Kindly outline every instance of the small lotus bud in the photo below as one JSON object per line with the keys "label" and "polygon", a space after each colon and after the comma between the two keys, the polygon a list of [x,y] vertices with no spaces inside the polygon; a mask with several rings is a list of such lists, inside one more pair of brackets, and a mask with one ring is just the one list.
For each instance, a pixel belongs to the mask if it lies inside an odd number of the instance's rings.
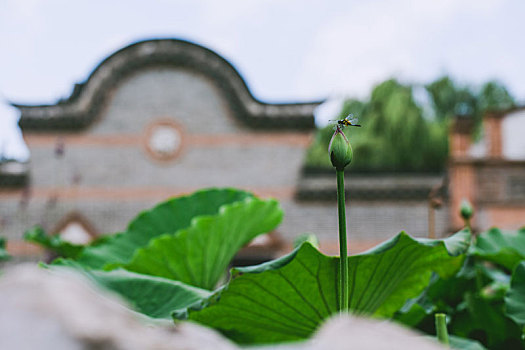
{"label": "small lotus bud", "polygon": [[460,211],[460,213],[463,219],[465,220],[469,220],[473,215],[473,209],[471,204],[468,200],[464,199],[461,204]]}
{"label": "small lotus bud", "polygon": [[338,125],[330,142],[328,152],[329,150],[330,159],[332,164],[336,169],[338,171],[342,171],[347,165],[351,163],[353,156],[353,152],[350,144],[344,133],[342,131]]}

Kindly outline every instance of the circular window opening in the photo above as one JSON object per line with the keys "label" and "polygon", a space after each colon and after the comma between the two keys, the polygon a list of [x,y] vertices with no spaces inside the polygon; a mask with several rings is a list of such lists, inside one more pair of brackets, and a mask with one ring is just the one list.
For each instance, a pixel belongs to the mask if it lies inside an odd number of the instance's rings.
{"label": "circular window opening", "polygon": [[177,157],[182,147],[182,134],[177,124],[170,120],[163,120],[161,121],[156,121],[149,126],[146,133],[145,145],[148,152],[152,157],[158,160],[167,161],[172,160]]}

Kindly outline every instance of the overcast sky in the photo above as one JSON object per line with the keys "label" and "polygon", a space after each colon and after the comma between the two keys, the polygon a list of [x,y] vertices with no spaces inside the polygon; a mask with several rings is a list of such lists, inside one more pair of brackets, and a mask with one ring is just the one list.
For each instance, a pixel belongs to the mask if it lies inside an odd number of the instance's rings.
{"label": "overcast sky", "polygon": [[[51,103],[70,94],[74,83],[84,81],[100,61],[116,50],[135,41],[152,38],[182,38],[204,45],[228,59],[241,73],[255,96],[263,100],[278,102],[316,99],[334,96],[366,96],[375,83],[391,77],[413,82],[428,82],[443,74],[449,74],[461,82],[476,84],[494,78],[506,84],[518,101],[525,101],[525,46],[523,39],[525,32],[525,0],[367,0],[328,0],[320,1],[298,0],[151,0],[99,0],[0,0],[0,92],[10,101],[32,104]],[[17,114],[5,105],[0,105],[0,139],[9,154],[23,155],[15,129]]]}

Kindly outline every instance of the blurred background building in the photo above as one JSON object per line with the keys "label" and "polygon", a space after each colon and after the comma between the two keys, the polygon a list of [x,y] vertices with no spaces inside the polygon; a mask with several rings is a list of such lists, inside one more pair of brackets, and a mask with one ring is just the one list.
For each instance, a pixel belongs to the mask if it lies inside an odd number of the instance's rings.
{"label": "blurred background building", "polygon": [[[337,252],[335,184],[333,169],[309,162],[305,155],[313,140],[314,111],[323,101],[272,104],[260,101],[252,95],[242,77],[229,62],[214,52],[191,42],[173,39],[162,39],[139,42],[119,50],[104,60],[82,84],[76,85],[71,96],[53,105],[16,105],[21,115],[19,123],[31,155],[29,162],[4,161],[1,176],[2,232],[15,247],[18,242],[22,253],[28,247],[20,242],[24,231],[34,225],[40,225],[45,229],[75,243],[86,243],[101,234],[121,231],[136,214],[169,197],[189,193],[200,188],[233,186],[252,191],[261,197],[272,196],[278,198],[285,209],[285,219],[275,236],[286,246],[303,233],[316,233],[325,252]],[[510,159],[502,135],[506,121],[523,117],[523,112],[489,114],[484,119],[486,147],[474,155],[471,143],[475,120],[470,115],[456,118],[451,129],[451,157],[448,167],[443,164],[430,171],[393,164],[394,168],[365,168],[348,171],[346,188],[350,205],[349,225],[351,248],[361,250],[388,238],[403,230],[417,236],[443,236],[462,226],[458,213],[460,200],[469,199],[477,209],[475,228],[484,229],[496,224],[505,228],[513,228],[523,224],[525,215],[525,161]],[[408,152],[417,153],[415,139],[410,137]],[[356,147],[356,158],[361,157],[359,138]],[[388,158],[396,157],[396,151],[393,147]],[[350,140],[359,131],[351,129]],[[406,117],[405,122],[407,129],[411,121]],[[369,122],[366,126],[372,130],[375,126]],[[324,144],[324,158],[328,158]]]}
{"label": "blurred background building", "polygon": [[[516,96],[525,96],[525,72],[521,64],[525,51],[512,39],[525,29],[519,12],[525,5],[511,1],[411,2],[394,5],[381,1],[370,3],[331,1],[322,5],[306,5],[295,0],[284,4],[227,0],[219,5],[210,1],[170,4],[132,4],[129,16],[118,6],[101,13],[89,1],[71,7],[36,1],[6,1],[0,19],[0,28],[5,35],[0,47],[11,53],[0,57],[2,88],[15,108],[7,113],[0,109],[2,156],[0,163],[0,230],[13,254],[36,254],[34,248],[22,242],[23,232],[36,224],[73,242],[87,242],[97,235],[121,231],[136,214],[162,200],[209,186],[234,186],[279,199],[285,211],[285,219],[273,237],[285,248],[304,232],[317,235],[325,252],[337,253],[335,189],[334,174],[328,163],[327,146],[333,131],[327,120],[341,118],[351,113],[359,117],[363,128],[346,128],[356,156],[347,173],[346,187],[349,204],[349,246],[356,253],[404,230],[413,235],[443,237],[462,226],[457,209],[464,198],[475,206],[474,228],[481,231],[493,225],[511,229],[525,224],[525,115]],[[62,72],[77,72],[97,61],[95,69],[84,70],[75,85],[58,78]],[[26,147],[15,139],[18,131],[10,122],[19,124]],[[55,99],[69,89],[71,95],[51,104],[40,101]],[[85,31],[93,26],[83,18],[97,18],[101,26]],[[139,37],[162,38],[135,42]],[[24,26],[27,32],[11,31]]]}

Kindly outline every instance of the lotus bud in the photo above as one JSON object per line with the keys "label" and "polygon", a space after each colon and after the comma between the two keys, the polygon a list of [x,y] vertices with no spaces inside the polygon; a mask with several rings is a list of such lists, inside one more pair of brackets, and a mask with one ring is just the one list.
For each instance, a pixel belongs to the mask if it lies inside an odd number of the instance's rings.
{"label": "lotus bud", "polygon": [[351,163],[353,157],[353,153],[352,148],[346,136],[338,125],[330,142],[328,152],[329,150],[330,159],[332,164],[336,169],[338,171],[343,171],[346,166]]}
{"label": "lotus bud", "polygon": [[468,200],[464,199],[461,204],[460,211],[460,213],[463,219],[468,221],[473,216],[473,212],[474,212],[471,204]]}

